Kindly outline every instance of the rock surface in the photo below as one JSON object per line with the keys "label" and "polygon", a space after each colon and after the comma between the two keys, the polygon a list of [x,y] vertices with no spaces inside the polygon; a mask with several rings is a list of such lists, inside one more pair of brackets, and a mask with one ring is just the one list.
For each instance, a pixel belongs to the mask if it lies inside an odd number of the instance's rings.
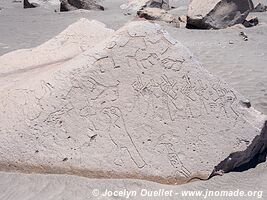
{"label": "rock surface", "polygon": [[190,4],[189,3],[188,16],[187,27],[190,28],[209,29],[213,28],[214,29],[220,29],[235,25],[236,24],[242,24],[245,20],[251,10],[254,8],[252,0],[200,0],[202,1],[196,0],[192,0]]}
{"label": "rock surface", "polygon": [[97,0],[61,0],[60,11],[70,11],[74,9],[75,8],[79,9],[94,10],[104,10],[104,7],[100,5],[95,1]]}
{"label": "rock surface", "polygon": [[23,0],[23,6],[25,9],[28,8],[34,8],[38,6],[39,5],[35,3],[31,3],[27,0]]}
{"label": "rock surface", "polygon": [[70,4],[69,4],[67,0],[62,0],[60,3],[60,12],[64,12],[77,10],[78,8],[75,7]]}
{"label": "rock surface", "polygon": [[259,5],[258,3],[256,7],[255,5],[255,9],[254,7],[253,12],[266,12],[267,10],[267,6],[261,3],[259,3]]}
{"label": "rock surface", "polygon": [[248,28],[251,27],[255,26],[259,24],[259,21],[257,17],[253,17],[251,18],[247,18],[243,23],[244,26]]}
{"label": "rock surface", "polygon": [[259,132],[266,117],[260,114],[247,104],[245,99],[226,84],[210,74],[197,62],[189,51],[181,44],[172,38],[157,25],[146,22],[132,22],[114,33],[112,37],[65,63],[60,65],[46,65],[25,71],[15,71],[9,75],[5,75],[0,81],[0,100],[0,161],[2,170],[17,170],[25,172],[54,173],[65,173],[97,178],[136,178],[165,183],[181,183],[195,177],[206,178],[211,174],[215,166],[232,152],[245,150]]}
{"label": "rock surface", "polygon": [[123,9],[125,13],[133,14],[137,14],[135,13],[147,4],[146,3],[150,0],[126,0],[128,1],[120,6],[121,8],[122,9]]}
{"label": "rock surface", "polygon": [[121,6],[125,13],[132,14],[136,14],[137,12],[141,10],[141,11],[146,8],[150,9],[152,8],[156,8],[165,10],[169,10],[170,9],[170,5],[169,0],[128,0],[128,2],[122,5]]}
{"label": "rock surface", "polygon": [[168,12],[162,9],[158,8],[153,8],[145,7],[138,11],[137,14],[140,18],[144,18],[148,20],[153,20],[162,21],[173,24],[177,27],[179,28],[180,27],[180,23],[178,17],[168,13]]}
{"label": "rock surface", "polygon": [[243,151],[234,152],[230,154],[227,158],[217,165],[214,170],[214,173],[221,172],[219,173],[238,172],[242,172],[247,170],[251,168],[255,168],[257,165],[266,161],[267,151],[267,122],[266,120],[263,127],[260,135],[257,135],[248,147],[248,148]]}
{"label": "rock surface", "polygon": [[169,10],[170,8],[169,0],[151,0],[146,3],[145,7],[154,8],[158,8],[166,10]]}
{"label": "rock surface", "polygon": [[0,76],[2,77],[8,74],[11,74],[17,71],[26,71],[31,69],[37,66],[41,67],[46,65],[59,63],[64,62],[78,55],[84,51],[93,47],[101,41],[105,39],[113,33],[114,31],[110,29],[106,28],[104,24],[97,21],[92,21],[83,18],[72,24],[58,35],[39,46],[34,48],[17,50],[6,54],[0,57],[0,63],[1,69]]}

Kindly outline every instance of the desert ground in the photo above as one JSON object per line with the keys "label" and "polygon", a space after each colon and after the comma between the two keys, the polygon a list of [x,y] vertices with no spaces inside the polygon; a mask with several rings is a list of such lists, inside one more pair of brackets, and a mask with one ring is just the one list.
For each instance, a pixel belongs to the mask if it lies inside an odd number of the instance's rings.
{"label": "desert ground", "polygon": [[[267,199],[267,166],[266,162],[244,172],[234,172],[214,177],[209,180],[195,180],[185,184],[177,185],[168,185],[137,179],[124,179],[88,178],[66,173],[34,173],[8,170],[4,167],[0,175],[0,200],[23,200],[40,199],[63,200],[108,199],[125,199],[127,198],[114,196],[106,197],[102,195],[106,189],[113,191],[121,190],[138,191],[145,189],[155,191],[161,189],[172,190],[178,194],[173,196],[147,197],[133,196],[129,199],[201,199],[205,197],[181,197],[181,191],[188,190],[198,190],[202,191],[213,190],[226,190],[263,191],[263,195],[251,197],[228,197],[227,199]],[[251,12],[249,16],[257,16],[260,22],[256,27],[247,28],[236,26],[220,30],[202,30],[178,28],[164,22],[151,22],[160,24],[170,35],[188,48],[199,62],[211,73],[228,83],[230,88],[233,88],[248,99],[253,107],[264,115],[267,115],[267,12]],[[15,50],[34,48],[44,43],[59,34],[69,26],[82,18],[90,20],[96,20],[105,24],[107,28],[117,31],[130,21],[138,21],[137,16],[124,14],[120,6],[126,1],[122,0],[102,0],[100,4],[106,7],[105,11],[81,10],[66,12],[59,12],[59,5],[57,1],[43,2],[40,7],[29,9],[23,9],[22,4],[11,0],[0,0],[0,57]],[[179,10],[179,15],[186,15],[189,1],[182,0],[175,3]],[[248,37],[247,42],[240,36],[240,32],[244,32]],[[0,76],[2,85],[8,78]],[[100,194],[94,196],[94,189],[100,190]],[[212,197],[206,199],[226,199],[225,197]],[[267,5],[267,0],[253,2],[261,2]],[[2,73],[0,65],[0,74]]]}

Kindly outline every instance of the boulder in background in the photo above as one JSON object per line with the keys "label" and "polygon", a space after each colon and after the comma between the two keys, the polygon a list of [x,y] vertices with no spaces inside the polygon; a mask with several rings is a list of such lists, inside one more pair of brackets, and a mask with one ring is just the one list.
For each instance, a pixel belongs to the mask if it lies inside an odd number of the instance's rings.
{"label": "boulder in background", "polygon": [[187,28],[210,29],[221,29],[226,28],[232,26],[236,24],[242,24],[245,20],[249,13],[254,7],[251,0],[210,0],[192,0],[189,6],[188,13]]}

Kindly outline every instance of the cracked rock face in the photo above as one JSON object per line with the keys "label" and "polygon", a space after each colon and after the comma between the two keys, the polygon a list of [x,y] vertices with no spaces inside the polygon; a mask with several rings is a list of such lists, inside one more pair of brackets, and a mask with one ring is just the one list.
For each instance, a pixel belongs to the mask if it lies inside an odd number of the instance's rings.
{"label": "cracked rock face", "polygon": [[211,28],[216,29],[220,29],[235,25],[236,24],[242,24],[245,20],[249,13],[254,7],[251,0],[196,0],[192,0],[189,5],[187,26],[188,28],[211,29]]}
{"label": "cracked rock face", "polygon": [[116,32],[108,39],[69,61],[55,66],[47,65],[40,68],[33,68],[25,72],[17,71],[0,79],[0,166],[2,170],[17,170],[26,172],[55,173],[65,173],[97,178],[137,178],[155,181],[163,183],[181,183],[196,176],[204,178],[209,176],[216,165],[231,153],[237,151],[243,151],[259,133],[265,117],[250,107],[245,106],[246,100],[238,93],[216,77],[213,76],[200,65],[189,51],[180,43],[171,37],[157,25],[144,21],[130,23]]}

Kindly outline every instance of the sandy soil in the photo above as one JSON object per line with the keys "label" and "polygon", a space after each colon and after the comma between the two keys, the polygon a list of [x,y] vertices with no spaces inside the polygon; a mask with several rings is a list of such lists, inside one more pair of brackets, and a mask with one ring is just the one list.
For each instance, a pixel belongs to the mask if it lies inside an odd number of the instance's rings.
{"label": "sandy soil", "polygon": [[[215,177],[208,182],[199,181],[183,185],[175,186],[167,186],[145,181],[133,180],[109,180],[99,179],[97,180],[65,175],[43,175],[7,173],[0,173],[0,199],[3,200],[49,200],[74,200],[117,199],[126,199],[126,197],[105,197],[101,196],[95,197],[92,194],[93,190],[98,189],[102,195],[107,189],[111,191],[121,191],[125,190],[132,191],[137,191],[137,195],[129,198],[130,199],[147,199],[151,200],[158,199],[162,200],[167,199],[177,200],[178,199],[188,199],[192,200],[205,199],[223,200],[227,199],[231,200],[236,199],[245,200],[262,199],[266,199],[267,189],[267,184],[266,163],[258,166],[257,169],[252,169],[246,172],[240,173],[235,173],[227,174],[222,177]],[[185,190],[208,191],[214,191],[218,190],[223,191],[238,190],[246,192],[250,191],[261,191],[253,197],[206,197],[184,197],[180,194]],[[140,192],[143,189],[154,191],[156,191],[160,189],[173,190],[173,193],[180,193],[171,197],[141,197]]]}

